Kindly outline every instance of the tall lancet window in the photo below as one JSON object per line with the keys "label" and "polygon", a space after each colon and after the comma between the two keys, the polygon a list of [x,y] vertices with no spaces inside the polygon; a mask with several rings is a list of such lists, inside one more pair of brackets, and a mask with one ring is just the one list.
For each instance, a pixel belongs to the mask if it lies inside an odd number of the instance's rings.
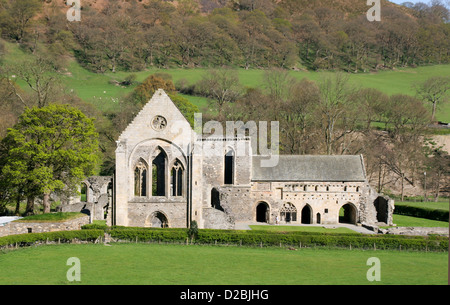
{"label": "tall lancet window", "polygon": [[155,158],[152,163],[152,196],[166,196],[166,192],[165,188],[166,184],[166,156],[162,150]]}
{"label": "tall lancet window", "polygon": [[234,153],[232,149],[229,149],[225,155],[224,166],[224,184],[233,184],[234,182]]}
{"label": "tall lancet window", "polygon": [[147,196],[147,168],[144,162],[140,161],[139,161],[135,168],[134,173],[134,190],[135,196]]}
{"label": "tall lancet window", "polygon": [[183,167],[180,161],[176,160],[172,168],[171,173],[171,195],[174,196],[183,196]]}

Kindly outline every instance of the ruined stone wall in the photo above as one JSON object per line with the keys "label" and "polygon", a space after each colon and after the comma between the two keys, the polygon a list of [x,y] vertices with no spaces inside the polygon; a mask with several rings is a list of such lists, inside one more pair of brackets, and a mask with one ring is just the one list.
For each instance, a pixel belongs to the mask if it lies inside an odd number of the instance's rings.
{"label": "ruined stone wall", "polygon": [[68,220],[63,222],[26,222],[14,221],[9,223],[4,226],[0,226],[0,237],[10,235],[30,233],[38,233],[58,231],[76,230],[80,230],[83,225],[90,223],[90,216],[83,216],[77,218]]}
{"label": "ruined stone wall", "polygon": [[167,221],[167,227],[176,228],[174,227],[185,228],[187,225],[187,203],[185,199],[177,199],[173,198],[169,199],[162,198],[157,200],[146,200],[136,199],[129,202],[128,221],[128,226],[143,227],[150,227],[154,226],[154,220],[157,216],[156,213],[162,213]]}
{"label": "ruined stone wall", "polygon": [[[364,182],[254,182],[249,186],[226,186],[216,187],[219,194],[219,207],[224,213],[233,218],[235,222],[249,222],[262,221],[257,219],[257,213],[258,205],[262,203],[267,206],[267,215],[264,222],[275,224],[277,215],[281,224],[288,222],[292,224],[305,222],[312,224],[334,224],[339,223],[339,211],[344,206],[349,209],[348,221],[354,223],[377,224],[377,212],[373,202],[379,195]],[[393,201],[387,198],[386,212],[391,220],[393,211]],[[302,219],[302,211],[306,206],[305,215],[306,219]]]}
{"label": "ruined stone wall", "polygon": [[111,207],[112,201],[112,187],[113,181],[112,176],[90,176],[82,183],[85,183],[87,187],[87,194],[86,201],[80,201],[80,198],[72,197],[67,202],[63,202],[61,205],[57,207],[57,211],[66,212],[81,212],[91,216],[93,220],[105,220],[105,215]]}

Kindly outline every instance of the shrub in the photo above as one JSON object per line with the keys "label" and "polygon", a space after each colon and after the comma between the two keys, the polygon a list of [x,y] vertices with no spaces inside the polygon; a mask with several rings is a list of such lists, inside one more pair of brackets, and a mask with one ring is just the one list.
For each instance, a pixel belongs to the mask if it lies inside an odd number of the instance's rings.
{"label": "shrub", "polygon": [[414,207],[406,205],[397,205],[395,208],[395,214],[410,216],[429,219],[433,220],[444,221],[448,222],[449,220],[449,211],[442,210],[436,209],[424,208],[418,207]]}
{"label": "shrub", "polygon": [[75,230],[73,231],[62,231],[39,233],[33,233],[12,235],[0,237],[0,247],[13,245],[24,246],[31,245],[36,243],[49,241],[54,242],[58,241],[63,243],[73,241],[71,240],[93,241],[95,240],[104,234],[104,230]]}

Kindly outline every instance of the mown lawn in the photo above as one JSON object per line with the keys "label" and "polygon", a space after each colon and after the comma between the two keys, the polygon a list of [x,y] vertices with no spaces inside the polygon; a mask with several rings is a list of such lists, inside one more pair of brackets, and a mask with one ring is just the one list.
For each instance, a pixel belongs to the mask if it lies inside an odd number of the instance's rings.
{"label": "mown lawn", "polygon": [[425,208],[436,209],[442,210],[449,211],[449,202],[447,201],[440,201],[436,202],[432,201],[425,202],[421,202],[403,201],[405,202],[399,201],[395,201],[395,206],[401,205],[405,205],[413,207]]}
{"label": "mown lawn", "polygon": [[[252,285],[341,284],[345,285],[362,284],[447,284],[447,253],[346,250],[302,249],[295,251],[282,248],[258,248],[213,246],[140,244],[114,244],[107,246],[96,244],[86,245],[60,245],[33,247],[11,251],[0,255],[0,284],[108,284],[199,285],[213,285],[217,284],[232,285]],[[65,264],[70,257],[79,257],[81,268],[81,282],[69,282],[65,276],[70,267]],[[381,266],[381,282],[369,282],[366,277],[367,272],[371,266],[366,265],[370,256],[379,258]]]}
{"label": "mown lawn", "polygon": [[449,222],[440,221],[427,219],[423,218],[408,216],[396,214],[393,214],[393,223],[400,227],[447,227],[449,226]]}

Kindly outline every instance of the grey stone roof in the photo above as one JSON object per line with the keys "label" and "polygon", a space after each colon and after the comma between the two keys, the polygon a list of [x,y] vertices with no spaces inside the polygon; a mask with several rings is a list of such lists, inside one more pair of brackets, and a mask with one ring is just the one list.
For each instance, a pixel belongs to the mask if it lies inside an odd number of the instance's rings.
{"label": "grey stone roof", "polygon": [[268,157],[262,156],[253,156],[252,161],[252,181],[350,181],[366,181],[365,170],[362,155],[279,155],[278,165],[271,167],[262,167],[260,160],[264,159],[268,160]]}

